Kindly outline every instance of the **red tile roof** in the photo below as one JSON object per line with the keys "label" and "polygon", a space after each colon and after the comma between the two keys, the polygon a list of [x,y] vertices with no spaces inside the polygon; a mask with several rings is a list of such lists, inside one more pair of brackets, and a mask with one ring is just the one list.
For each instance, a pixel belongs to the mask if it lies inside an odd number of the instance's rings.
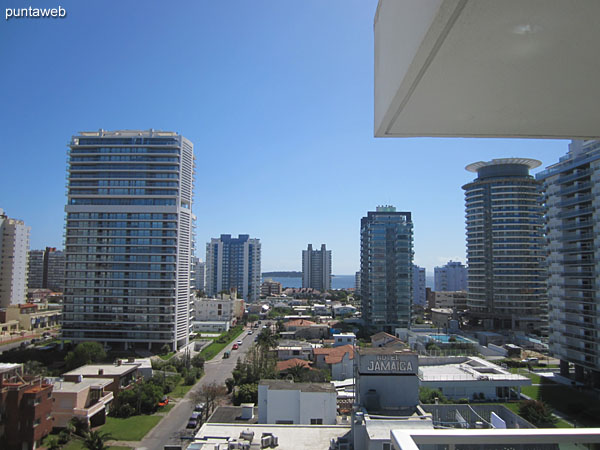
{"label": "red tile roof", "polygon": [[314,353],[315,357],[318,355],[325,355],[325,362],[328,364],[335,364],[341,362],[345,354],[349,352],[349,357],[351,360],[354,359],[354,347],[348,344],[348,345],[341,346],[330,348],[315,348]]}
{"label": "red tile roof", "polygon": [[309,361],[297,358],[293,358],[285,361],[278,361],[277,364],[277,370],[280,371],[284,371],[296,366],[300,366],[305,367],[312,370],[312,368],[310,365]]}
{"label": "red tile roof", "polygon": [[312,321],[303,319],[299,319],[294,320],[291,320],[283,325],[286,327],[306,327],[314,325],[316,325],[316,323]]}

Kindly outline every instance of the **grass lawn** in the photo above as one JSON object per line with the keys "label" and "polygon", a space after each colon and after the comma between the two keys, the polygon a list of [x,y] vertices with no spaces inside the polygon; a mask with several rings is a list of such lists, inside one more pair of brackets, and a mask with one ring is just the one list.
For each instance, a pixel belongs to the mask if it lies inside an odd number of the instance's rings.
{"label": "grass lawn", "polygon": [[125,419],[121,418],[107,417],[106,424],[101,427],[101,432],[110,434],[113,440],[132,441],[140,441],[162,418],[162,416],[150,415],[141,415],[139,416],[133,416]]}
{"label": "grass lawn", "polygon": [[175,404],[171,402],[165,406],[161,407],[158,408],[157,412],[162,413],[166,413],[170,411],[175,405]]}
{"label": "grass lawn", "polygon": [[159,355],[159,357],[163,360],[168,360],[175,355],[175,352],[170,352],[164,355]]}
{"label": "grass lawn", "polygon": [[587,393],[562,384],[557,383],[540,376],[539,386],[528,386],[521,389],[522,393],[534,399],[543,401],[547,403],[554,409],[562,413],[568,417],[570,421],[575,421],[578,426],[591,427],[596,427],[600,426],[600,409],[596,401]]}
{"label": "grass lawn", "polygon": [[169,397],[176,398],[180,398],[184,397],[189,390],[194,386],[192,385],[184,385],[182,380],[168,395]]}
{"label": "grass lawn", "polygon": [[[519,415],[519,402],[510,402],[508,403],[502,403],[502,406],[503,405],[509,409],[514,413],[518,415]],[[555,426],[557,428],[574,428],[569,423],[561,419],[559,419]]]}
{"label": "grass lawn", "polygon": [[[244,330],[242,326],[236,326],[228,332],[224,333],[205,348],[200,352],[206,361],[213,359],[218,353],[230,343],[236,339]],[[225,342],[217,342],[222,337],[226,338]]]}

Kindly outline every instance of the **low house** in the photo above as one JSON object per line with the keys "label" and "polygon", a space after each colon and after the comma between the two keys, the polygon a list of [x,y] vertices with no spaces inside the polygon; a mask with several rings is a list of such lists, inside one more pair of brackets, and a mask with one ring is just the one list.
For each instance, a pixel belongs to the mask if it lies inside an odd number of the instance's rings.
{"label": "low house", "polygon": [[388,333],[382,331],[375,334],[371,336],[372,347],[382,347],[392,343],[399,343],[400,339]]}
{"label": "low house", "polygon": [[276,367],[278,372],[283,375],[287,374],[289,370],[298,366],[309,370],[313,370],[311,366],[309,361],[303,359],[295,358],[290,359],[281,361],[278,361]]}
{"label": "low house", "polygon": [[420,386],[440,390],[448,399],[499,400],[505,400],[519,397],[512,392],[520,392],[521,387],[531,385],[531,379],[521,375],[513,374],[493,363],[477,357],[463,357],[419,357],[419,374]]}
{"label": "low house", "polygon": [[329,313],[329,309],[326,305],[322,304],[318,304],[316,303],[312,305],[312,312],[316,315],[328,315]]}
{"label": "low house", "polygon": [[85,365],[64,374],[63,375],[64,381],[73,382],[78,382],[83,378],[99,378],[112,380],[106,387],[106,390],[110,391],[116,394],[122,390],[129,389],[142,380],[141,376],[138,369],[138,364],[121,364],[120,361],[116,364],[95,364]]}
{"label": "low house", "polygon": [[317,348],[313,349],[315,366],[319,368],[331,370],[332,380],[343,380],[353,376],[354,347],[351,345],[346,345],[330,348]]}
{"label": "low house", "polygon": [[0,312],[0,322],[18,321],[20,330],[30,331],[47,328],[59,325],[63,309],[59,306],[51,306],[45,301],[40,303],[30,303],[11,305],[8,306]]}
{"label": "low house", "polygon": [[346,304],[347,305],[335,305],[332,307],[333,315],[334,317],[347,316],[354,316],[357,310],[354,306]]}
{"label": "low house", "polygon": [[450,328],[450,322],[453,318],[454,313],[452,309],[446,308],[432,308],[431,311],[432,322],[435,327],[446,329]]}
{"label": "low house", "polygon": [[295,332],[295,338],[312,339],[320,339],[329,337],[329,326],[326,324],[318,324],[310,320],[302,319],[293,319],[283,324],[286,331],[290,332],[291,331]]}
{"label": "low house", "polygon": [[281,340],[278,345],[277,350],[276,348],[278,360],[282,361],[295,358],[306,360],[312,360],[313,354],[313,347],[309,343],[301,341],[287,340]]}
{"label": "low house", "polygon": [[114,397],[113,392],[105,390],[113,381],[107,378],[85,378],[81,377],[78,381],[73,382],[61,380],[55,380],[52,395],[53,400],[52,409],[52,414],[54,418],[53,428],[65,428],[71,419],[76,418],[84,422],[90,427],[95,427],[105,423],[110,404]]}
{"label": "low house", "polygon": [[334,342],[333,346],[336,347],[344,345],[355,345],[356,339],[356,335],[353,333],[339,333],[333,335]]}
{"label": "low house", "polygon": [[42,439],[49,434],[52,428],[52,418],[51,414],[52,402],[51,398],[53,386],[40,377],[24,375],[22,364],[0,363],[0,447],[4,450],[33,450],[41,446]]}
{"label": "low house", "polygon": [[258,423],[265,424],[295,424],[318,425],[336,425],[337,395],[334,385],[330,383],[294,383],[283,380],[260,380],[258,387],[258,410],[259,416]]}

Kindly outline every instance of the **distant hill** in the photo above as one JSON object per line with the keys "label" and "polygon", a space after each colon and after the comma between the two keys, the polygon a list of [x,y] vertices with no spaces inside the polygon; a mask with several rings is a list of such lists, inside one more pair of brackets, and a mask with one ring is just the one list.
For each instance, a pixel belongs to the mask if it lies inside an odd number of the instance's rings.
{"label": "distant hill", "polygon": [[262,274],[263,278],[274,277],[284,277],[295,278],[303,276],[301,271],[276,271],[274,272],[263,272]]}

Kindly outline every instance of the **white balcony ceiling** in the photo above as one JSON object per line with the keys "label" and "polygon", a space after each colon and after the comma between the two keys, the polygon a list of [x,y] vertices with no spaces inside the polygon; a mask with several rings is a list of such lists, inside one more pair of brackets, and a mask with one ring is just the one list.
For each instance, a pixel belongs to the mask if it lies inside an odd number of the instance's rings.
{"label": "white balcony ceiling", "polygon": [[600,0],[380,0],[375,18],[375,137],[426,136],[573,138],[586,139],[600,137]]}

